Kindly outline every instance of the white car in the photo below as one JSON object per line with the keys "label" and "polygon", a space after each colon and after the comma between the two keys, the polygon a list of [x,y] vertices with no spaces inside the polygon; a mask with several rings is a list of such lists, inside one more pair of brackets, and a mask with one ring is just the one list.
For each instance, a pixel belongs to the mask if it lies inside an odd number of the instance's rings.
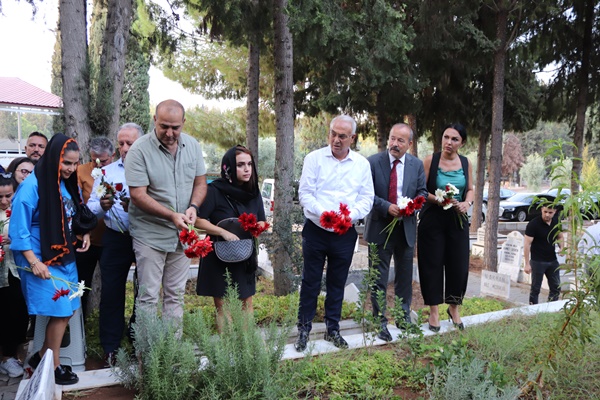
{"label": "white car", "polygon": [[274,179],[264,179],[261,189],[261,194],[263,201],[263,206],[266,217],[272,217],[274,204],[274,189],[275,183]]}
{"label": "white car", "polygon": [[[261,188],[261,195],[263,199],[263,205],[264,211],[268,221],[271,221],[273,213],[274,207],[275,179],[268,178],[264,179]],[[294,204],[298,204],[298,191],[299,181],[293,181],[294,190],[293,195],[293,200]]]}

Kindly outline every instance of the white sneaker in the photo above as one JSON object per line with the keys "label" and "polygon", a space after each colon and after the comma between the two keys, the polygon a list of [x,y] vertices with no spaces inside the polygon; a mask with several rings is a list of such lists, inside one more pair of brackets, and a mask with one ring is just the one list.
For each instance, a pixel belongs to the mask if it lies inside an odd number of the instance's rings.
{"label": "white sneaker", "polygon": [[23,366],[20,361],[14,358],[10,358],[5,361],[0,362],[0,372],[7,374],[11,378],[16,378],[22,376],[24,372]]}

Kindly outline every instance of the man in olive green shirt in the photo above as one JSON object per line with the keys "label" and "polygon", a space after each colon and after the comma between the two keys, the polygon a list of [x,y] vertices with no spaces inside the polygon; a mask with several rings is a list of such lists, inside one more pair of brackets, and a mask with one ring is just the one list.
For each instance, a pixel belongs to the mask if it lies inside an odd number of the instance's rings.
{"label": "man in olive green shirt", "polygon": [[189,271],[190,259],[185,256],[178,235],[180,231],[196,221],[198,208],[205,198],[207,189],[205,166],[200,145],[194,138],[181,132],[186,118],[183,106],[175,100],[165,100],[157,106],[154,118],[155,130],[135,141],[128,153],[125,173],[132,201],[129,208],[130,228],[137,265],[140,288],[139,303],[141,309],[156,311],[161,287],[163,288],[163,315],[181,323],[183,315],[183,296]]}

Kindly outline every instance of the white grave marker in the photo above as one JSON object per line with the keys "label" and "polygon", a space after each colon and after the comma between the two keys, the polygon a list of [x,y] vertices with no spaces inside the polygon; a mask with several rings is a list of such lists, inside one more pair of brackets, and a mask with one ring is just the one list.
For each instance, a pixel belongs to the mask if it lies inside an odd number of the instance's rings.
{"label": "white grave marker", "polygon": [[481,227],[477,229],[477,243],[482,244],[486,243],[485,242],[485,222]]}
{"label": "white grave marker", "polygon": [[508,299],[510,295],[510,281],[511,277],[509,275],[503,274],[498,273],[486,270],[482,270],[481,283],[481,294],[488,295]]}
{"label": "white grave marker", "polygon": [[53,400],[55,397],[55,390],[54,363],[52,350],[48,349],[45,353],[41,361],[18,398],[18,400]]}
{"label": "white grave marker", "polygon": [[523,254],[524,238],[522,234],[516,231],[513,231],[508,235],[507,240],[502,246],[498,270],[499,273],[510,275],[511,280],[518,282],[521,266],[523,259]]}

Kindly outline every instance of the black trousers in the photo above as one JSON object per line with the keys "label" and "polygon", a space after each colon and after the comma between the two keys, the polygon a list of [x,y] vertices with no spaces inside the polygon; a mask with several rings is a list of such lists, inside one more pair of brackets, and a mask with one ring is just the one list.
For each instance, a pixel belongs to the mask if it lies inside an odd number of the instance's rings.
{"label": "black trousers", "polygon": [[119,348],[125,327],[125,298],[127,277],[131,266],[135,259],[131,236],[127,233],[123,233],[107,228],[103,236],[103,245],[104,249],[100,263],[102,282],[99,323],[99,331],[100,341],[105,353],[113,352]]}
{"label": "black trousers", "polygon": [[345,234],[340,235],[324,230],[307,219],[302,232],[302,246],[304,259],[298,316],[298,329],[310,331],[312,327],[312,321],[316,313],[318,296],[320,292],[325,262],[327,259],[325,312],[325,321],[328,332],[339,330],[339,325],[345,286],[350,266],[352,262],[353,253],[358,235],[354,227],[350,228]]}
{"label": "black trousers", "polygon": [[[85,286],[92,289],[92,280],[96,266],[101,257],[103,248],[100,246],[90,245],[88,251],[84,252],[75,252],[76,263],[79,281],[85,281]],[[87,304],[90,290],[85,290],[81,300],[83,315],[85,320],[88,313],[88,306]],[[78,239],[76,248],[80,248],[82,246],[82,242]]]}
{"label": "black trousers", "polygon": [[461,305],[467,287],[469,263],[469,225],[467,219],[457,214],[453,209],[445,210],[438,206],[432,206],[422,215],[418,228],[418,268],[422,293],[425,305],[437,305],[443,303]]}
{"label": "black trousers", "polygon": [[[404,231],[403,222],[399,222],[396,226],[385,247],[384,244],[377,245],[377,254],[379,258],[379,262],[375,267],[379,272],[379,277],[375,284],[371,293],[371,300],[373,308],[373,315],[376,316],[380,315],[382,323],[386,323],[387,319],[385,315],[386,306],[385,299],[389,277],[390,267],[390,262],[393,256],[395,269],[394,290],[395,296],[401,299],[401,306],[404,311],[405,319],[409,320],[412,297],[413,263],[414,247],[408,246]],[[382,304],[378,304],[378,293],[382,291],[384,295]],[[371,264],[371,247],[369,247],[369,258],[370,268],[374,268]]]}
{"label": "black trousers", "polygon": [[9,270],[8,275],[9,286],[0,289],[1,320],[4,321],[0,330],[0,345],[2,348],[2,354],[6,357],[16,357],[19,344],[26,343],[26,335],[29,319],[28,312],[23,294],[22,293],[21,284],[19,279],[14,277]]}
{"label": "black trousers", "polygon": [[530,260],[531,271],[532,279],[529,300],[530,304],[538,304],[538,300],[544,275],[546,276],[548,282],[549,290],[548,302],[557,301],[560,295],[560,272],[559,263],[557,260],[553,261],[540,261]]}

